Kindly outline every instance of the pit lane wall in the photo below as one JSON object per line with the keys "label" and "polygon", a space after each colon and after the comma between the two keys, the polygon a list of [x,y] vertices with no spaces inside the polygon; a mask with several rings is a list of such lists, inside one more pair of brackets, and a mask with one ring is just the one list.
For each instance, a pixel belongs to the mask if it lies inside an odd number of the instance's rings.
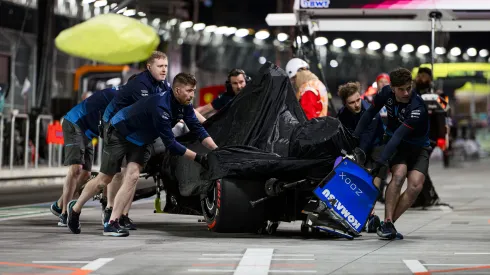
{"label": "pit lane wall", "polygon": [[65,177],[68,171],[67,167],[34,168],[26,169],[22,168],[7,170],[0,170],[0,207],[36,203],[41,203],[49,201],[56,200],[61,194]]}

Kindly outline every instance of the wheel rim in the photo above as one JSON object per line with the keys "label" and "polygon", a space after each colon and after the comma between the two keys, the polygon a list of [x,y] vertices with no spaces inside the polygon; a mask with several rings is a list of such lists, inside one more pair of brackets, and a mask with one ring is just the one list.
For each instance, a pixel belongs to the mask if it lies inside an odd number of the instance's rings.
{"label": "wheel rim", "polygon": [[204,199],[204,203],[205,207],[204,206],[204,211],[206,211],[206,214],[209,219],[213,219],[215,218],[216,210],[216,202],[215,204],[216,198],[216,182],[220,181],[218,180],[217,180],[214,185],[211,191],[209,193],[208,191],[208,196]]}

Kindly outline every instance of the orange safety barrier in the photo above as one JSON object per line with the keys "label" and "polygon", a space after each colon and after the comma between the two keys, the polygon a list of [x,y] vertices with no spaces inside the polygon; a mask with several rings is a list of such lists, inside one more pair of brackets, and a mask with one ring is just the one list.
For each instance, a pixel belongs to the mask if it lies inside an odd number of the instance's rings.
{"label": "orange safety barrier", "polygon": [[54,121],[54,123],[49,124],[48,128],[47,143],[50,144],[56,144],[63,145],[64,143],[62,127],[59,121],[57,120],[58,121]]}

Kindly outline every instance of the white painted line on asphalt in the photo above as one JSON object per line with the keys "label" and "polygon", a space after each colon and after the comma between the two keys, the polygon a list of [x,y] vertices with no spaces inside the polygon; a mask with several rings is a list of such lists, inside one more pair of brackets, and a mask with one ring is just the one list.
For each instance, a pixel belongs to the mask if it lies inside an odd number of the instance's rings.
{"label": "white painted line on asphalt", "polygon": [[233,275],[268,275],[274,249],[270,248],[263,249],[259,249],[247,249],[244,254]]}
{"label": "white painted line on asphalt", "polygon": [[4,221],[20,219],[36,217],[38,217],[51,215],[55,216],[50,212],[46,212],[48,213],[43,213],[28,215],[24,215],[20,214],[17,216],[8,217],[4,218],[0,218],[0,222]]}
{"label": "white painted line on asphalt", "polygon": [[98,259],[93,261],[89,263],[81,268],[83,270],[88,270],[93,271],[97,270],[106,264],[114,260],[113,258],[100,258]]}
{"label": "white painted line on asphalt", "polygon": [[428,270],[417,260],[403,260],[403,261],[407,267],[411,270],[411,272],[415,274],[424,272],[428,272]]}
{"label": "white painted line on asphalt", "polygon": [[462,252],[460,253],[454,253],[454,255],[490,255],[490,252]]}
{"label": "white painted line on asphalt", "polygon": [[85,263],[90,263],[90,261],[32,261],[32,263],[41,264],[68,264]]}
{"label": "white painted line on asphalt", "polygon": [[225,273],[231,273],[235,271],[236,270],[232,270],[216,269],[188,269],[188,272],[194,272],[203,273],[207,272],[220,273],[218,272]]}
{"label": "white painted line on asphalt", "polygon": [[[313,261],[316,259],[312,258],[272,258],[272,261]],[[198,260],[206,261],[219,260],[225,260],[223,261],[230,260],[228,261],[235,260],[241,260],[241,258],[199,258]]]}
{"label": "white painted line on asphalt", "polygon": [[[273,254],[273,257],[314,257],[314,254]],[[233,257],[234,256],[242,256],[245,254],[222,254],[218,253],[214,254],[209,254],[200,254],[203,256],[220,256],[224,257],[229,256]]]}

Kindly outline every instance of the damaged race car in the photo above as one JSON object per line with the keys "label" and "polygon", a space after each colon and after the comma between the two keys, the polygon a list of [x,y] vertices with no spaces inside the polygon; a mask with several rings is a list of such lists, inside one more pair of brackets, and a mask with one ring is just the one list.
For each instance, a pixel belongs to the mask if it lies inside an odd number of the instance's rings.
{"label": "damaged race car", "polygon": [[[209,170],[204,170],[200,165],[181,157],[171,155],[164,151],[153,155],[141,177],[154,177],[156,187],[137,190],[135,199],[157,195],[155,201],[155,213],[166,213],[202,215],[210,231],[218,232],[243,232],[274,233],[280,222],[302,221],[301,231],[305,233],[323,231],[350,239],[359,236],[376,201],[379,191],[372,183],[372,178],[366,170],[358,165],[348,156],[357,145],[357,141],[337,119],[330,117],[308,120],[298,102],[287,74],[280,68],[269,62],[260,68],[258,75],[227,105],[203,124],[220,149],[211,152],[199,143],[191,132],[177,138],[180,143],[197,153],[208,154]],[[165,209],[161,209],[161,190],[166,192]]]}

